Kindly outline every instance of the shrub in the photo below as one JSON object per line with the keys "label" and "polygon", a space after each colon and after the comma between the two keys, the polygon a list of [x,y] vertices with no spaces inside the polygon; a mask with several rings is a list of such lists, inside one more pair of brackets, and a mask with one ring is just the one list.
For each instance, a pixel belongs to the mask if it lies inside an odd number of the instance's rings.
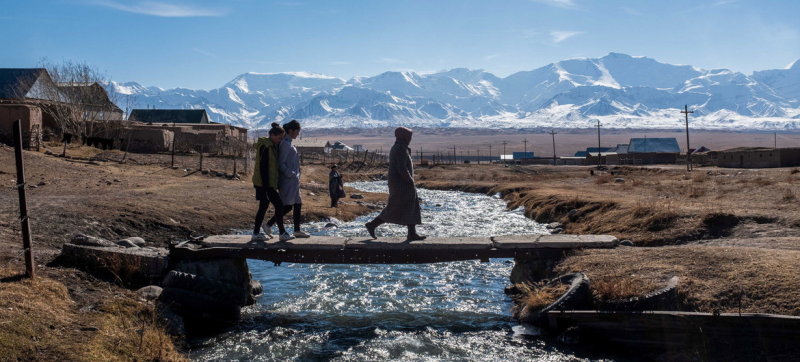
{"label": "shrub", "polygon": [[792,188],[787,188],[783,190],[782,200],[787,201],[795,200],[796,196]]}
{"label": "shrub", "polygon": [[604,174],[599,176],[594,180],[595,185],[596,184],[603,184],[608,183],[612,181],[612,176],[607,174]]}

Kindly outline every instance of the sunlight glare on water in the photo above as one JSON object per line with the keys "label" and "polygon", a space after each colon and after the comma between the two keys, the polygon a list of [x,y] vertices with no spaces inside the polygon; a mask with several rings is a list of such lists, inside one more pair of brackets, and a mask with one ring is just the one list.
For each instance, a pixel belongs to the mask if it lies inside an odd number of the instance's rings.
{"label": "sunlight glare on water", "polygon": [[[255,305],[244,309],[245,321],[230,331],[205,342],[191,353],[191,359],[199,361],[490,361],[593,361],[601,359],[539,339],[529,338],[514,332],[517,323],[511,321],[511,300],[502,293],[514,264],[509,260],[473,261],[412,265],[371,265],[285,264],[277,267],[263,261],[249,260],[252,277],[262,282],[265,291]],[[523,215],[521,210],[506,211],[504,200],[483,195],[449,191],[419,190],[423,203],[423,225],[417,231],[430,236],[480,236],[547,233],[543,227]],[[304,229],[316,235],[367,236],[363,223],[374,218],[375,214],[346,223],[332,220],[338,227],[325,229],[326,222],[304,224]],[[386,182],[360,182],[347,185],[366,192],[387,192]],[[381,226],[379,234],[385,236],[404,236],[407,229],[400,226]]]}

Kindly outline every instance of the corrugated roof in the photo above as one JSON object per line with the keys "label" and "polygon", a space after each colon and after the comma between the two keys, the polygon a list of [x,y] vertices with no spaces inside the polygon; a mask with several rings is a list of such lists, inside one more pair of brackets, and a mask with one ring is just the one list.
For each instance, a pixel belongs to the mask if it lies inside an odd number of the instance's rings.
{"label": "corrugated roof", "polygon": [[611,152],[619,154],[624,154],[628,152],[628,150],[629,144],[618,144],[616,147],[608,151]]}
{"label": "corrugated roof", "polygon": [[609,151],[613,149],[612,147],[599,147],[601,148],[595,147],[589,147],[584,151],[579,151],[574,154],[574,157],[586,157],[587,153],[597,153],[599,149],[600,153]]}
{"label": "corrugated roof", "polygon": [[631,138],[627,153],[680,153],[680,148],[677,142],[676,138]]}
{"label": "corrugated roof", "polygon": [[208,120],[208,119],[205,109],[135,109],[131,111],[129,118],[142,122],[165,123],[202,123],[203,119]]}
{"label": "corrugated roof", "polygon": [[42,68],[0,68],[0,99],[11,99],[18,98],[20,93],[23,94],[27,94],[42,74],[46,74],[46,70]]}

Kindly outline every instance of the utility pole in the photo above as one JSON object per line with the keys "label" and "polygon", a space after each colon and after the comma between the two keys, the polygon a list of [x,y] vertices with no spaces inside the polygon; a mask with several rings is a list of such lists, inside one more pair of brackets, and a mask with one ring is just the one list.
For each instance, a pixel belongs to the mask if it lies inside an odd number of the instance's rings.
{"label": "utility pole", "polygon": [[16,187],[18,191],[19,206],[20,212],[21,231],[23,240],[23,251],[25,255],[26,275],[31,278],[35,278],[34,259],[31,242],[31,234],[27,208],[27,202],[25,188],[26,184],[25,180],[23,159],[22,144],[21,120],[15,120],[12,127],[14,140],[15,156],[17,175]]}
{"label": "utility pole", "polygon": [[476,150],[477,154],[477,163],[480,164],[480,153],[479,149]]}
{"label": "utility pole", "polygon": [[693,111],[688,111],[688,105],[685,105],[685,110],[680,112],[684,114],[685,114],[686,129],[687,145],[687,172],[691,172],[692,169],[691,164],[691,156],[689,138],[688,118],[688,114],[693,113],[695,112]]}
{"label": "utility pole", "polygon": [[454,145],[453,148],[453,163],[454,165],[457,164],[456,151],[456,145]]}
{"label": "utility pole", "polygon": [[778,133],[774,132],[774,148],[777,148],[777,134]]}
{"label": "utility pole", "polygon": [[550,134],[551,134],[553,141],[553,155],[554,167],[556,164],[556,156],[555,141],[554,137],[556,133],[553,131],[555,130],[551,130]]}
{"label": "utility pole", "polygon": [[[175,168],[174,162],[175,150],[175,135],[178,133],[176,132],[173,133],[172,147],[171,166],[171,168]],[[173,121],[173,130],[177,130],[175,128],[175,124]]]}
{"label": "utility pole", "polygon": [[[506,153],[506,148],[507,142],[505,141],[503,141],[503,157],[505,157]],[[503,158],[503,162],[504,166],[506,164],[506,160],[504,159]]]}
{"label": "utility pole", "polygon": [[492,146],[493,145],[489,144],[489,162],[488,162],[491,166],[492,150],[491,152],[492,148]]}
{"label": "utility pole", "polygon": [[601,167],[601,152],[600,129],[601,125],[598,119],[597,121],[598,141],[598,167],[596,168],[600,169]]}
{"label": "utility pole", "polygon": [[528,158],[527,151],[527,144],[528,142],[526,138],[525,138],[523,142],[524,144],[524,159],[526,159]]}

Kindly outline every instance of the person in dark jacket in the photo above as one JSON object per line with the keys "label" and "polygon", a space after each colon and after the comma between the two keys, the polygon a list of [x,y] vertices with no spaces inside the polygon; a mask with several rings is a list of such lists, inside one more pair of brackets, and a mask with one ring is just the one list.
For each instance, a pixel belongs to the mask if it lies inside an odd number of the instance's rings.
{"label": "person in dark jacket", "polygon": [[[279,177],[278,183],[279,187],[280,195],[284,205],[283,214],[286,215],[293,210],[293,217],[294,229],[293,236],[297,238],[307,238],[311,235],[300,229],[302,216],[301,208],[302,204],[300,189],[300,183],[301,173],[299,159],[299,154],[296,148],[292,143],[299,135],[301,131],[300,123],[295,119],[283,125],[285,134],[279,146],[279,155],[278,159]],[[276,217],[272,217],[267,223],[269,226],[274,225],[276,221]]]}
{"label": "person in dark jacket", "polygon": [[333,165],[329,174],[329,193],[331,200],[331,207],[334,208],[338,206],[338,201],[342,196],[343,198],[345,193],[343,187],[342,175],[338,171],[338,167],[335,165]]}
{"label": "person in dark jacket", "polygon": [[269,137],[260,137],[255,145],[257,151],[252,181],[254,185],[256,197],[259,202],[259,208],[256,214],[253,235],[250,241],[264,241],[270,239],[272,235],[270,225],[265,229],[265,233],[261,233],[261,227],[270,202],[275,209],[275,218],[280,234],[280,241],[287,241],[295,238],[286,233],[283,222],[283,215],[284,205],[277,190],[279,169],[278,161],[278,145],[281,141],[285,133],[282,127],[276,123],[272,123],[272,127],[269,131]]}
{"label": "person in dark jacket", "polygon": [[421,209],[414,180],[414,171],[409,147],[412,137],[412,130],[404,127],[398,127],[395,131],[396,141],[389,154],[389,168],[387,177],[388,181],[389,195],[387,205],[375,219],[365,224],[371,237],[376,239],[375,229],[385,222],[408,226],[408,231],[407,239],[410,241],[423,240],[427,237],[417,234],[415,226],[421,223]]}

